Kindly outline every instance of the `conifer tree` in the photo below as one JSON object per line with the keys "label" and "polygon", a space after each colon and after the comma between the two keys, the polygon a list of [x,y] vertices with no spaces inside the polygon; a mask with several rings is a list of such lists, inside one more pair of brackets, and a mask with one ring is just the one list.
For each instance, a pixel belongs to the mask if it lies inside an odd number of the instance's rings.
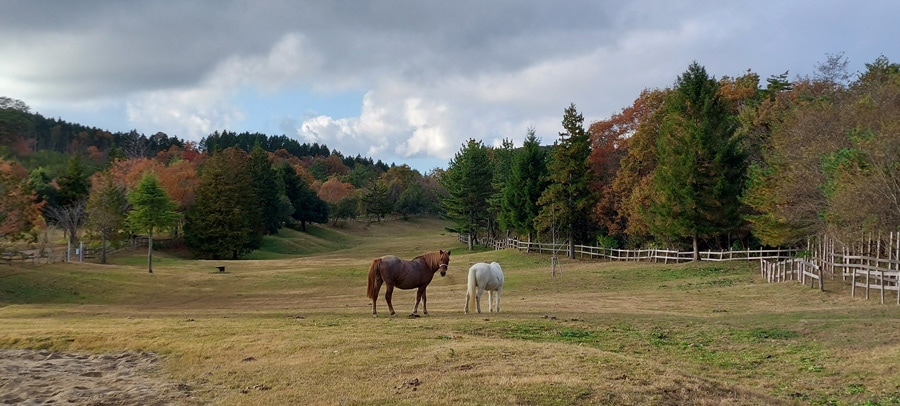
{"label": "conifer tree", "polygon": [[366,214],[374,215],[378,222],[393,210],[393,206],[388,197],[388,186],[381,179],[373,181],[368,189],[362,197],[361,201]]}
{"label": "conifer tree", "polygon": [[447,217],[455,223],[457,232],[469,234],[469,249],[473,249],[473,244],[478,240],[479,230],[486,225],[488,218],[488,199],[493,192],[491,181],[493,176],[488,149],[480,142],[470,138],[450,162],[444,175],[440,177],[439,182],[445,189],[447,194],[442,203]]}
{"label": "conifer tree", "polygon": [[238,148],[232,147],[219,152],[209,159],[203,169],[203,174],[195,195],[195,202],[188,211],[184,231],[185,242],[192,250],[215,259],[230,257],[236,259],[261,246],[262,235],[258,226],[261,222],[259,203],[254,188],[248,187],[253,181],[249,171],[247,154]]}
{"label": "conifer tree", "polygon": [[508,215],[503,208],[503,193],[510,179],[514,154],[514,145],[512,140],[505,138],[501,141],[501,145],[490,149],[490,156],[493,173],[492,180],[493,193],[488,200],[490,207],[490,217],[489,232],[493,233],[496,228],[509,232],[511,227]]}
{"label": "conifer tree", "polygon": [[73,154],[68,161],[65,173],[56,180],[59,187],[59,206],[67,206],[71,204],[85,200],[89,194],[90,182],[88,171],[77,154]]}
{"label": "conifer tree", "polygon": [[328,222],[329,213],[328,204],[320,198],[304,181],[297,173],[297,172],[289,163],[284,163],[277,169],[281,178],[281,182],[284,186],[284,194],[294,209],[291,217],[295,220],[300,222],[301,230],[306,232],[306,223],[316,223],[323,224]]}
{"label": "conifer tree", "polygon": [[692,241],[695,260],[699,259],[699,240],[727,233],[737,228],[741,223],[739,212],[746,164],[739,140],[735,134],[736,120],[719,94],[717,81],[707,75],[705,68],[694,61],[685,73],[678,77],[674,90],[665,101],[665,116],[661,125],[657,142],[657,165],[654,178],[655,192],[650,207],[653,218],[650,223],[651,230],[658,235]]}
{"label": "conifer tree", "polygon": [[503,188],[501,199],[501,212],[500,217],[501,227],[514,229],[519,232],[527,235],[529,242],[533,240],[536,231],[534,221],[538,214],[539,210],[537,202],[547,185],[547,153],[540,145],[540,140],[536,137],[534,128],[529,128],[522,148],[514,152],[511,164],[509,177]]}
{"label": "conifer tree", "polygon": [[281,218],[279,206],[279,192],[276,172],[273,170],[273,164],[267,153],[257,143],[249,157],[248,165],[250,174],[253,180],[252,184],[258,200],[258,204],[260,208],[262,220],[260,224],[264,229],[264,234],[275,234],[281,226]]}
{"label": "conifer tree", "polygon": [[565,109],[562,124],[565,132],[560,134],[560,139],[554,144],[548,166],[550,184],[543,192],[538,204],[542,207],[537,220],[545,230],[557,226],[565,234],[568,244],[568,258],[574,258],[574,247],[576,243],[592,242],[594,226],[590,218],[590,211],[595,203],[589,187],[590,175],[588,159],[591,153],[590,138],[583,126],[583,117],[577,110],[573,103]]}
{"label": "conifer tree", "polygon": [[128,200],[132,207],[127,217],[127,223],[131,230],[140,233],[148,233],[148,272],[152,274],[153,233],[175,226],[179,218],[179,214],[175,211],[177,204],[170,200],[164,189],[160,185],[158,180],[153,173],[147,173],[141,180],[135,189],[128,194]]}

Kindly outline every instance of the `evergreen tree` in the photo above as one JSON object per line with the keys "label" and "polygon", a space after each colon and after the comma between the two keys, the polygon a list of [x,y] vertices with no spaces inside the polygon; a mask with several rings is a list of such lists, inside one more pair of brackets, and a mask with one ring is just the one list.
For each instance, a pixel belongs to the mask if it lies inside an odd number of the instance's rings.
{"label": "evergreen tree", "polygon": [[328,222],[328,204],[320,198],[317,195],[298,175],[295,169],[287,163],[283,163],[278,169],[284,188],[285,195],[293,207],[292,219],[300,222],[301,230],[306,232],[306,223],[315,223],[324,224]]}
{"label": "evergreen tree", "polygon": [[514,153],[514,146],[511,140],[504,138],[500,146],[492,149],[491,160],[493,172],[492,181],[493,193],[488,200],[490,208],[490,221],[489,230],[492,234],[495,228],[500,228],[508,233],[511,228],[508,219],[504,219],[503,200],[503,192],[510,178]]}
{"label": "evergreen tree", "polygon": [[509,178],[503,189],[500,219],[501,227],[512,228],[521,233],[527,234],[529,242],[533,240],[536,231],[534,221],[540,211],[537,202],[547,185],[548,170],[547,165],[548,154],[540,145],[540,140],[536,137],[534,128],[529,128],[522,148],[513,155]]}
{"label": "evergreen tree", "polygon": [[373,182],[361,199],[366,214],[373,215],[375,216],[378,222],[393,210],[393,206],[390,201],[388,195],[389,190],[386,184],[381,179]]}
{"label": "evergreen tree", "polygon": [[333,209],[328,209],[332,218],[332,225],[336,226],[339,220],[342,220],[352,218],[356,218],[357,214],[357,210],[359,203],[359,199],[355,196],[351,195],[340,200],[333,205]]}
{"label": "evergreen tree", "polygon": [[567,238],[569,258],[574,258],[574,245],[578,242],[592,242],[594,238],[593,232],[596,228],[590,218],[590,211],[595,202],[589,187],[590,175],[588,159],[591,152],[590,138],[583,126],[583,117],[577,110],[573,103],[564,112],[562,125],[566,132],[560,134],[560,139],[554,144],[548,166],[550,184],[543,192],[538,202],[541,208],[537,221],[545,228],[558,226]]}
{"label": "evergreen tree", "polygon": [[470,138],[449,164],[447,170],[439,180],[441,185],[445,188],[447,195],[443,200],[443,206],[447,217],[455,223],[458,232],[469,234],[469,249],[473,249],[473,244],[478,240],[479,230],[486,226],[488,219],[488,199],[493,192],[491,181],[493,176],[488,149],[479,141]]}
{"label": "evergreen tree", "polygon": [[329,208],[327,202],[323,201],[310,187],[304,184],[299,202],[299,208],[295,202],[294,218],[300,222],[301,226],[301,230],[305,232],[307,223],[327,224],[329,216]]}
{"label": "evergreen tree", "polygon": [[267,153],[257,143],[249,157],[248,165],[250,174],[253,180],[253,188],[256,194],[261,212],[262,221],[260,225],[264,228],[265,234],[275,234],[281,226],[281,216],[279,205],[279,195],[280,191],[278,187],[277,175],[273,168],[273,164]]}
{"label": "evergreen tree", "polygon": [[402,192],[399,197],[396,206],[398,212],[406,219],[408,216],[427,212],[430,204],[428,194],[424,187],[419,183],[413,183]]}
{"label": "evergreen tree", "polygon": [[673,238],[686,238],[693,242],[694,260],[699,259],[699,240],[727,233],[741,225],[739,195],[741,195],[746,165],[739,138],[735,135],[736,121],[719,95],[717,81],[708,76],[704,68],[694,61],[683,75],[679,76],[675,88],[665,102],[665,114],[657,142],[658,164],[654,175],[655,194],[650,206],[653,218],[649,225],[655,234]]}
{"label": "evergreen tree", "polygon": [[43,167],[39,167],[30,172],[27,179],[27,188],[34,193],[35,203],[42,204],[42,210],[45,214],[48,209],[52,207],[58,207],[60,199],[59,192],[57,188],[53,186],[51,177],[48,173],[47,169]]}
{"label": "evergreen tree", "polygon": [[236,147],[231,147],[217,153],[207,161],[200,183],[197,188],[194,203],[188,211],[184,231],[185,242],[193,250],[204,255],[217,259],[230,256],[234,260],[261,246],[262,235],[258,226],[261,222],[259,202],[254,189],[246,187],[253,184],[253,179],[248,168],[248,158],[246,153]]}
{"label": "evergreen tree", "polygon": [[153,236],[155,232],[172,227],[177,224],[180,215],[175,211],[177,204],[171,201],[154,174],[150,173],[144,176],[135,189],[128,194],[128,200],[132,207],[127,217],[127,223],[130,229],[137,233],[148,233],[148,272],[152,273]]}
{"label": "evergreen tree", "polygon": [[87,168],[81,161],[77,154],[73,154],[69,160],[64,174],[57,179],[57,183],[59,187],[59,206],[67,206],[76,202],[82,201],[87,198],[90,186],[90,180]]}

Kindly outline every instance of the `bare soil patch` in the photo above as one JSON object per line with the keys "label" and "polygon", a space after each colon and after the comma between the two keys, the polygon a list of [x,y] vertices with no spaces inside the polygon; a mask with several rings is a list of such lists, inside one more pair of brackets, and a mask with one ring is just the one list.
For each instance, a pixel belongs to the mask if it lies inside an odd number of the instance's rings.
{"label": "bare soil patch", "polygon": [[50,404],[66,404],[103,406],[122,405],[167,405],[191,403],[191,389],[188,385],[169,382],[155,377],[160,357],[154,353],[134,352],[95,355],[26,350],[0,350],[0,404],[27,405]]}

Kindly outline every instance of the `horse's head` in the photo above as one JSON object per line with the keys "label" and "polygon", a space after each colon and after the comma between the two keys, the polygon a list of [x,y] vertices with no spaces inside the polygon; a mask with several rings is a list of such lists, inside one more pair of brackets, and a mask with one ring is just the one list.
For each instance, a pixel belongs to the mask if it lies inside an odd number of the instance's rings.
{"label": "horse's head", "polygon": [[438,254],[439,254],[439,263],[440,275],[445,278],[450,259],[450,250],[446,251],[440,250]]}

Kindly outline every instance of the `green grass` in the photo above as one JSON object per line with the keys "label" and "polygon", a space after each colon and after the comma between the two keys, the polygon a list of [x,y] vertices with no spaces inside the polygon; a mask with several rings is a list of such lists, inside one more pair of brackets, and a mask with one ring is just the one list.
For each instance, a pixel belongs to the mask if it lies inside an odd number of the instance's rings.
{"label": "green grass", "polygon": [[290,229],[282,229],[275,235],[264,237],[262,247],[258,250],[252,252],[242,259],[259,260],[289,258],[295,256],[316,254],[349,248],[359,244],[358,239],[340,230],[327,228],[315,225],[307,225],[306,232]]}

